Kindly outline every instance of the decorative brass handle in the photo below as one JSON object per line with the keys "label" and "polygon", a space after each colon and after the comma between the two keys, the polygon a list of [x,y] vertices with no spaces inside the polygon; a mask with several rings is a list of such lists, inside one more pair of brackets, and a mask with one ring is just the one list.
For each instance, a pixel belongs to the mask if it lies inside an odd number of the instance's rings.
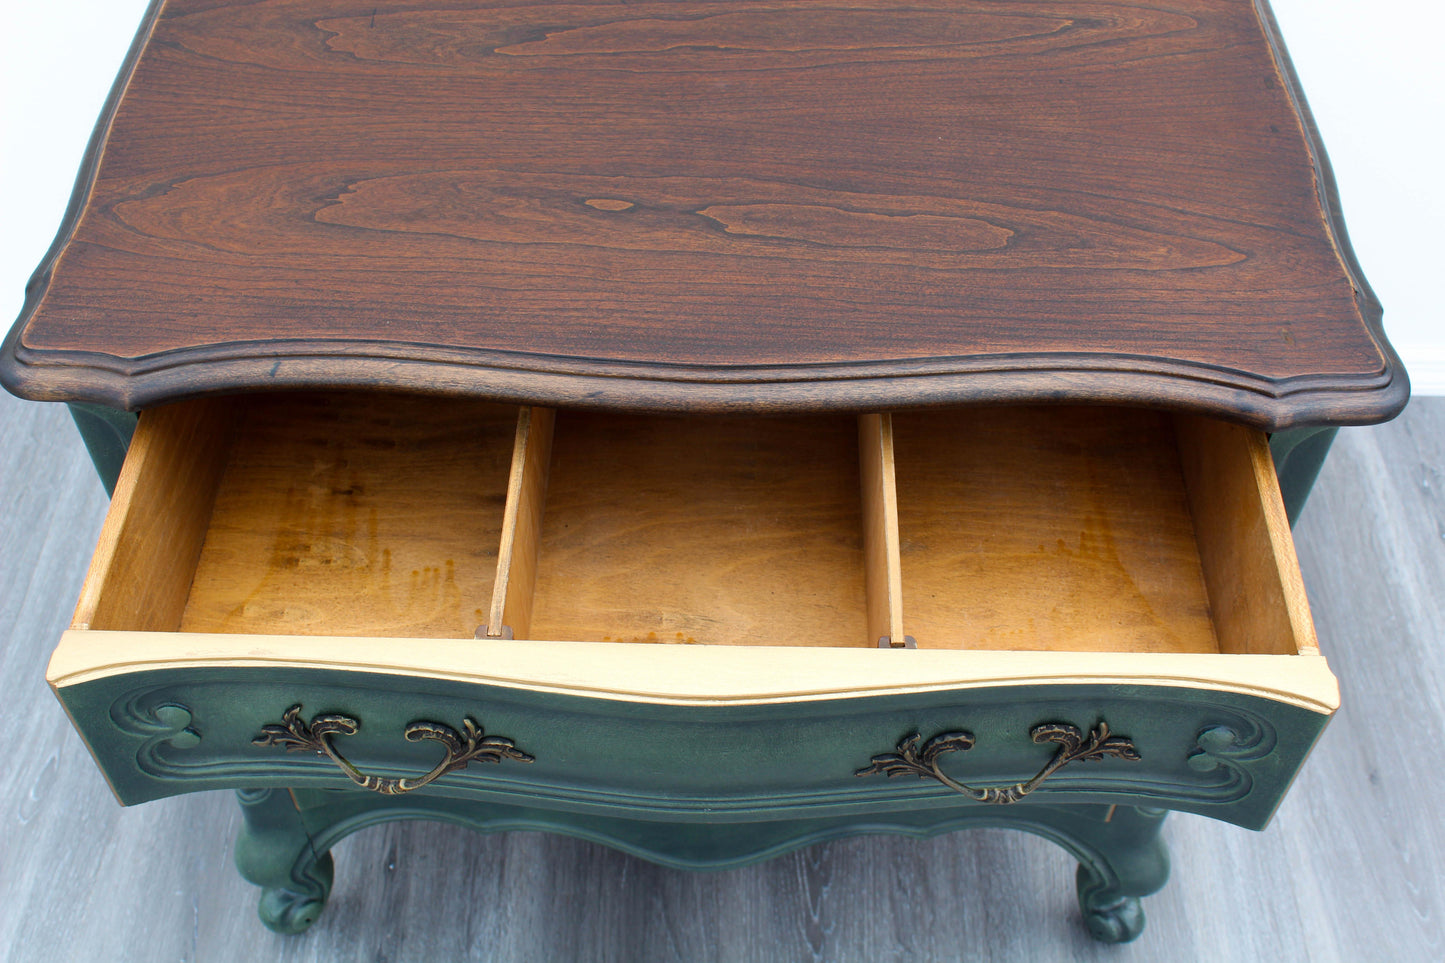
{"label": "decorative brass handle", "polygon": [[475,760],[499,764],[504,758],[531,764],[535,757],[517,749],[510,738],[485,735],[479,724],[469,717],[463,720],[464,734],[440,723],[424,721],[413,722],[404,729],[404,739],[414,742],[428,740],[439,742],[446,748],[446,754],[439,764],[420,778],[391,778],[364,774],[341,755],[330,742],[330,735],[353,735],[360,729],[360,721],[340,714],[319,714],[306,724],[299,716],[303,706],[297,703],[284,713],[282,724],[265,725],[252,744],[260,746],[283,746],[289,751],[313,751],[327,756],[359,787],[387,795],[399,795],[425,786],[447,773],[462,769]]}
{"label": "decorative brass handle", "polygon": [[900,741],[895,751],[873,756],[869,767],[856,771],[857,776],[883,773],[890,777],[908,774],[935,779],[959,793],[981,802],[993,804],[1011,804],[1028,795],[1057,770],[1073,761],[1098,761],[1109,755],[1138,762],[1140,755],[1129,737],[1111,736],[1107,722],[1101,720],[1087,738],[1073,725],[1057,723],[1040,724],[1030,731],[1032,741],[1037,744],[1055,743],[1061,746],[1053,758],[1041,771],[1028,781],[1005,787],[973,788],[962,784],[944,774],[939,767],[939,758],[949,752],[969,750],[976,742],[974,735],[968,732],[946,732],[935,736],[919,748],[920,734],[915,732]]}

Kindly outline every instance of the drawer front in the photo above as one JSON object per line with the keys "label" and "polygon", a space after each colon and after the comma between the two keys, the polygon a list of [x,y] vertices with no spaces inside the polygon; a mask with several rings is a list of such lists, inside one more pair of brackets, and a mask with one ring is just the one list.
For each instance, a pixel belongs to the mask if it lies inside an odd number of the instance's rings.
{"label": "drawer front", "polygon": [[[818,816],[852,816],[987,805],[962,791],[998,789],[1022,798],[1010,804],[1113,803],[1193,811],[1258,829],[1265,824],[1328,718],[1324,713],[1245,693],[1185,687],[1112,683],[1000,685],[857,697],[718,706],[678,705],[589,697],[421,676],[324,668],[179,665],[110,675],[57,686],[58,693],[122,802],[129,804],[189,791],[248,787],[347,788],[369,778],[371,790],[468,797],[496,803],[660,821],[735,822]],[[412,788],[445,760],[465,764]],[[1090,754],[1090,735],[1112,738]],[[1028,792],[1013,789],[1042,774]],[[1077,757],[1046,773],[1063,755]],[[467,720],[478,728],[468,746]]]}
{"label": "drawer front", "polygon": [[1318,651],[1265,438],[1239,427],[1153,412],[1079,409],[999,409],[782,419],[654,418],[363,396],[298,396],[175,405],[142,418],[75,617],[49,676],[123,802],[230,787],[346,788],[459,796],[607,817],[684,822],[863,817],[957,807],[1089,802],[1192,810],[1257,828],[1267,820],[1339,698]]}

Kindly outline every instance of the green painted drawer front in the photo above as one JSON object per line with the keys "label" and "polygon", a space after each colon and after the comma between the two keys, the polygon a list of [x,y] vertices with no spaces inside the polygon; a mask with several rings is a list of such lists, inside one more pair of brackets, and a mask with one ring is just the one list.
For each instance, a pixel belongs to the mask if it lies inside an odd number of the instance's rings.
{"label": "green painted drawer front", "polygon": [[680,706],[565,695],[423,677],[346,670],[193,667],[133,672],[66,686],[60,695],[121,800],[129,804],[189,791],[246,787],[345,788],[355,784],[326,756],[253,743],[265,726],[280,724],[288,708],[299,705],[303,723],[321,714],[344,714],[359,723],[356,733],[329,736],[337,751],[365,774],[420,777],[439,762],[445,750],[434,741],[408,742],[406,726],[422,720],[461,730],[470,717],[490,736],[506,737],[535,762],[477,760],[417,792],[580,813],[675,822],[748,822],[811,816],[852,816],[979,805],[931,778],[855,775],[910,734],[972,733],[974,746],[941,759],[943,772],[970,787],[1004,786],[1027,780],[1049,763],[1057,747],[1033,743],[1029,731],[1044,723],[1069,723],[1086,732],[1102,721],[1136,747],[1139,757],[1070,762],[1020,803],[1113,803],[1193,811],[1258,829],[1268,820],[1328,716],[1245,694],[1166,686],[1081,684],[999,686],[924,693],[718,707]]}

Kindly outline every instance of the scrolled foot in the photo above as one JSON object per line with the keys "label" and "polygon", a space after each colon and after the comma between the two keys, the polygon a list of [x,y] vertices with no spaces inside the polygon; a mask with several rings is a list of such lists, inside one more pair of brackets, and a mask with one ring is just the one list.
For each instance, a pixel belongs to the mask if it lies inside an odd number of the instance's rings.
{"label": "scrolled foot", "polygon": [[325,898],[278,888],[263,889],[258,908],[260,919],[272,931],[282,934],[292,935],[304,932],[317,920],[325,905]]}
{"label": "scrolled foot", "polygon": [[1102,942],[1121,943],[1132,941],[1142,933],[1145,925],[1145,915],[1139,897],[1124,895],[1087,867],[1081,864],[1076,875],[1076,883],[1079,903],[1085,925],[1092,937]]}

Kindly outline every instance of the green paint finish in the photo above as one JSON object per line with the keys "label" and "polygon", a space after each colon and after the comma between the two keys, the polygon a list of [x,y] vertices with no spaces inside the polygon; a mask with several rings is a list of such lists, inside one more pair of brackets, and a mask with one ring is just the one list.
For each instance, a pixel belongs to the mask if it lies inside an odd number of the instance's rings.
{"label": "green paint finish", "polygon": [[267,927],[281,933],[299,933],[308,928],[320,914],[332,887],[334,867],[328,846],[318,849],[313,845],[309,829],[296,807],[294,797],[287,790],[238,790],[237,796],[242,808],[244,827],[235,844],[235,862],[243,878],[264,889],[258,912]]}
{"label": "green paint finish", "polygon": [[667,706],[525,691],[504,687],[336,669],[189,668],[140,672],[67,687],[61,697],[121,799],[128,804],[190,791],[247,787],[344,788],[352,784],[326,756],[252,745],[253,738],[298,703],[304,718],[336,712],[360,720],[358,733],[331,737],[338,750],[363,772],[387,776],[422,775],[442,758],[436,743],[405,741],[405,726],[422,719],[458,728],[470,715],[490,734],[507,737],[537,761],[480,764],[443,776],[424,793],[577,813],[615,815],[700,825],[789,819],[797,815],[867,819],[889,812],[980,807],[931,779],[855,775],[875,754],[892,751],[903,736],[967,730],[977,738],[974,749],[949,755],[944,771],[971,786],[1007,785],[1030,778],[1051,759],[1055,747],[1033,744],[1028,732],[1039,723],[1065,722],[1087,729],[1105,719],[1117,735],[1132,737],[1142,759],[1071,763],[1020,804],[1102,802],[1193,811],[1257,829],[1265,825],[1328,717],[1254,696],[1166,686],[1118,685],[1003,686],[929,693],[734,707]]}
{"label": "green paint finish", "polygon": [[[1077,890],[1085,923],[1094,938],[1116,943],[1136,938],[1145,923],[1139,899],[1165,885],[1169,859],[1159,834],[1167,809],[1191,811],[1257,829],[1266,825],[1328,717],[1260,697],[1164,686],[1086,685],[1017,686],[748,707],[672,707],[521,691],[500,687],[338,670],[187,669],[136,673],[65,688],[61,697],[122,801],[129,804],[191,791],[237,788],[246,825],[235,844],[242,876],[261,887],[260,918],[276,932],[301,933],[317,919],[330,892],[333,870],[329,850],[344,837],[367,826],[400,819],[442,820],[478,831],[541,830],[595,841],[668,866],[718,870],[768,859],[803,846],[861,833],[896,833],[923,837],[975,827],[1010,827],[1047,837],[1078,858]],[[422,719],[458,728],[467,716],[536,757],[534,764],[473,765],[415,793],[390,797],[357,789],[326,757],[251,745],[252,738],[297,703],[308,720],[325,711],[346,714],[362,722],[355,735],[335,737],[337,748],[362,771],[390,776],[419,775],[439,761],[439,746],[403,740],[405,726]],[[1142,759],[1070,764],[1017,805],[992,806],[965,799],[932,780],[853,775],[908,734],[968,730],[977,744],[945,762],[946,773],[972,786],[1005,785],[1028,779],[1050,759],[1054,747],[1034,745],[1027,733],[1041,722],[1066,722],[1087,730],[1101,720],[1134,742]],[[1333,428],[1276,433],[1271,443],[1291,523],[1298,517],[1334,436]],[[77,404],[71,409],[107,490],[112,491],[134,423],[134,415]]]}
{"label": "green paint finish", "polygon": [[864,832],[901,834],[921,838],[972,828],[1003,827],[1029,831],[1055,842],[1079,860],[1078,893],[1085,924],[1096,938],[1115,943],[1137,937],[1145,921],[1138,899],[1160,889],[1167,880],[1170,862],[1160,836],[1165,810],[1096,805],[995,807],[977,806],[951,810],[913,810],[878,815],[862,825],[854,817],[799,814],[766,823],[726,823],[703,827],[610,815],[563,813],[527,805],[490,803],[436,795],[390,797],[354,790],[250,790],[239,793],[246,825],[236,847],[237,861],[247,879],[263,887],[259,913],[268,926],[280,932],[298,932],[315,919],[329,891],[332,871],[329,850],[349,834],[380,823],[408,819],[442,821],[480,832],[527,830],[559,833],[609,846],[658,863],[686,869],[726,869],[772,858],[798,848]]}
{"label": "green paint finish", "polygon": [[1276,433],[1270,437],[1270,445],[1289,522],[1293,526],[1302,512],[1315,481],[1338,431],[1336,427],[1295,429]]}
{"label": "green paint finish", "polygon": [[69,403],[68,408],[85,444],[94,466],[108,495],[112,495],[138,420],[137,414],[91,404]]}

